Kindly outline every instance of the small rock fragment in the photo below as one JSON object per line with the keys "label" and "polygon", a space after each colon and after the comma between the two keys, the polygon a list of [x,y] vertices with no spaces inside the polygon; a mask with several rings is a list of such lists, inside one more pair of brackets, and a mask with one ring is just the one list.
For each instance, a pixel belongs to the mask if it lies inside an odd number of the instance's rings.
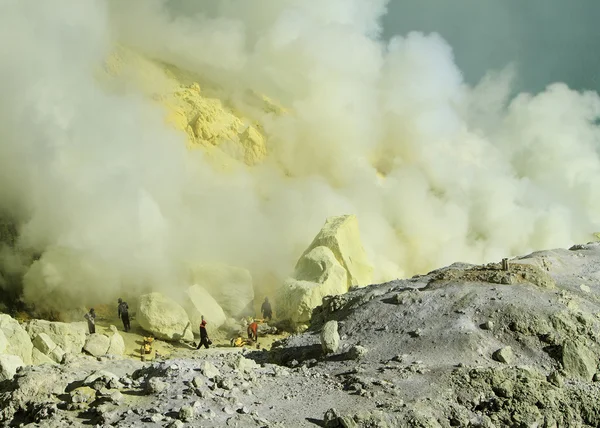
{"label": "small rock fragment", "polygon": [[514,360],[514,354],[511,347],[507,346],[508,347],[501,348],[494,352],[492,356],[493,359],[500,362],[507,364],[511,364]]}

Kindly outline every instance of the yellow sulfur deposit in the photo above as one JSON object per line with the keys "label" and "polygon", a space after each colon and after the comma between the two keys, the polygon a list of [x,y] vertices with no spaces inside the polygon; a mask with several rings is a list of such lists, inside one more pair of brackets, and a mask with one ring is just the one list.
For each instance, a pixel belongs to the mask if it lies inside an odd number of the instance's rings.
{"label": "yellow sulfur deposit", "polygon": [[[227,169],[235,165],[236,161],[252,166],[261,162],[267,155],[266,139],[260,130],[260,124],[228,106],[219,98],[205,93],[199,82],[200,78],[175,68],[152,61],[119,45],[107,60],[103,81],[114,89],[133,85],[145,95],[165,108],[165,122],[186,133],[188,149],[203,148],[214,165],[222,166]],[[254,93],[247,95],[253,99],[255,107],[259,107],[262,112],[282,114],[286,111],[268,98]]]}
{"label": "yellow sulfur deposit", "polygon": [[326,223],[299,260],[299,264],[295,267],[298,269],[303,258],[307,254],[317,247],[321,246],[328,247],[333,253],[340,264],[346,269],[348,276],[348,286],[365,286],[370,284],[372,280],[373,267],[368,260],[364,249],[361,242],[358,221],[355,215],[345,215],[343,216],[331,217],[327,219]]}

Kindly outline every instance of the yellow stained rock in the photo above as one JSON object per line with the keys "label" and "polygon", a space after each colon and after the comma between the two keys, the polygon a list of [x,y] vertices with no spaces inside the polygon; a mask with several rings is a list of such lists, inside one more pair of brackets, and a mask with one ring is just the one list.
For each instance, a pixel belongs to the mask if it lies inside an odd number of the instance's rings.
{"label": "yellow stained rock", "polygon": [[[148,59],[122,46],[117,46],[113,54],[108,57],[105,63],[105,74],[100,79],[111,86],[113,90],[118,90],[122,87],[135,87],[165,110],[165,122],[187,135],[187,147],[191,149],[200,148],[208,152],[216,148],[229,158],[251,166],[260,163],[267,155],[266,139],[254,121],[241,115],[238,111],[224,104],[222,100],[204,93],[200,84],[193,80],[199,77],[168,65],[159,63]],[[285,110],[265,96],[252,93],[248,94],[263,113],[284,114]],[[215,160],[220,168],[223,163],[220,156],[213,153],[208,160]]]}
{"label": "yellow stained rock", "polygon": [[333,253],[340,264],[346,269],[348,276],[348,287],[353,286],[365,286],[371,284],[372,278],[373,268],[368,259],[361,242],[358,224],[358,221],[355,215],[345,215],[328,218],[324,226],[304,253],[296,266],[296,270],[300,266],[302,258],[315,248],[321,246],[329,248]]}

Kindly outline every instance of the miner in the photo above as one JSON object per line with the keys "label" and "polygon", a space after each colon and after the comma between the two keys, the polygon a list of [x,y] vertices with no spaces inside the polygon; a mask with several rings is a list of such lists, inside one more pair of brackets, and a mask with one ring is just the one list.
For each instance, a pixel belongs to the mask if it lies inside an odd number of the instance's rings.
{"label": "miner", "polygon": [[95,322],[96,316],[94,308],[91,308],[89,312],[84,315],[84,317],[87,321],[88,325],[89,334],[94,334],[95,332]]}
{"label": "miner", "polygon": [[265,299],[261,307],[261,311],[264,319],[269,320],[269,322],[272,318],[272,308],[267,296]]}
{"label": "miner", "polygon": [[127,332],[130,330],[130,323],[128,311],[128,304],[125,302],[120,298],[118,300],[118,315],[121,320],[122,320],[124,327],[124,331]]}
{"label": "miner", "polygon": [[200,349],[203,344],[208,350],[210,344],[213,342],[209,339],[206,327],[207,322],[205,321],[204,316],[201,316],[200,331],[200,341],[196,349]]}
{"label": "miner", "polygon": [[257,341],[257,337],[258,323],[255,321],[254,321],[248,326],[247,330],[248,338],[254,340],[252,341]]}

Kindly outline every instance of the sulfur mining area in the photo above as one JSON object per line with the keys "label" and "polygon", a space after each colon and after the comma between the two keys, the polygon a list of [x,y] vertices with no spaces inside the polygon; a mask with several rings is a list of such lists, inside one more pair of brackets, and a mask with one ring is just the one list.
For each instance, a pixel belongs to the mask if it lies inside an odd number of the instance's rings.
{"label": "sulfur mining area", "polygon": [[414,33],[384,39],[382,22],[396,3],[383,0],[273,1],[110,0],[0,1],[0,427],[138,427],[407,428],[600,427],[600,241],[600,98],[597,92],[555,83],[536,93],[514,93],[515,70],[490,71],[475,85],[464,79],[449,45],[439,34]]}

